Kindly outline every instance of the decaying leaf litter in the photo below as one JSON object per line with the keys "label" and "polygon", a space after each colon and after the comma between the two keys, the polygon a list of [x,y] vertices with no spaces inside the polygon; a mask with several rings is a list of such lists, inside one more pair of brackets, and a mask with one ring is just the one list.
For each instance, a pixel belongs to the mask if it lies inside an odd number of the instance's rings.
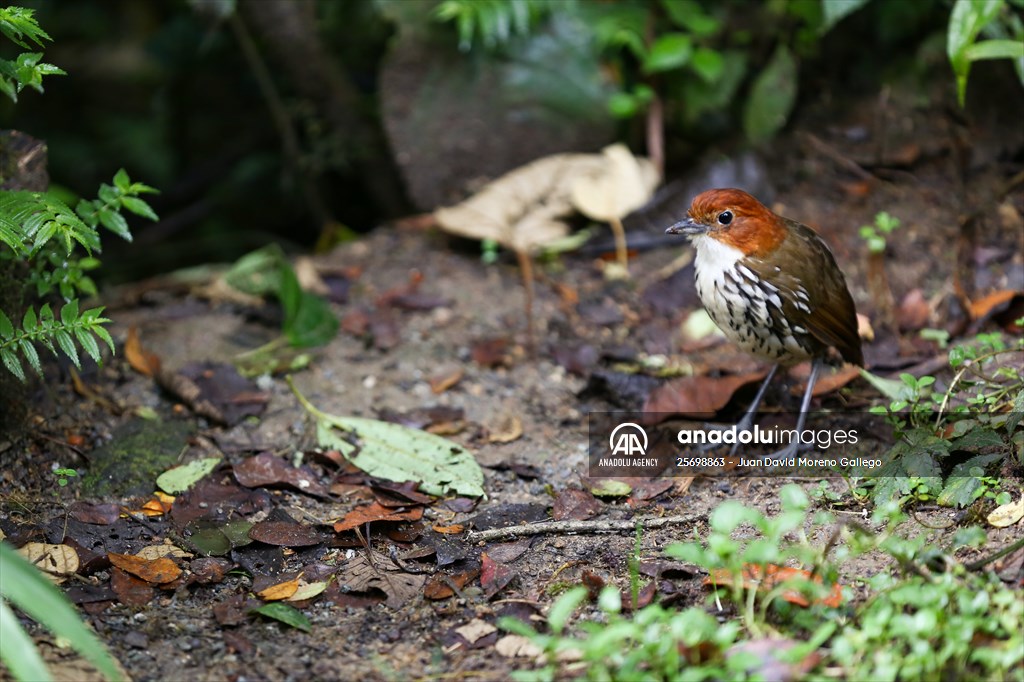
{"label": "decaying leaf litter", "polygon": [[[692,269],[672,270],[678,247],[634,254],[629,282],[607,277],[604,262],[569,254],[538,270],[535,350],[530,354],[521,290],[511,263],[485,267],[472,251],[457,250],[430,232],[382,229],[315,262],[332,283],[343,333],[292,370],[295,392],[283,378],[240,377],[231,360],[276,339],[274,306],[232,300],[204,288],[201,295],[163,294],[157,285],[138,306],[116,309],[118,340],[134,335],[138,348],[79,379],[77,397],[67,384],[52,397],[59,409],[41,410],[37,425],[47,436],[29,447],[35,468],[44,462],[92,469],[113,431],[131,426],[137,440],[161,444],[163,466],[147,476],[145,492],[84,502],[57,490],[47,511],[17,501],[53,487],[5,473],[6,501],[0,527],[17,545],[30,538],[75,551],[77,570],[52,558],[53,575],[76,575],[67,594],[84,609],[134,678],[220,679],[235,673],[264,678],[425,675],[458,669],[501,677],[510,669],[531,665],[531,651],[492,626],[500,615],[540,616],[560,582],[623,585],[636,517],[669,517],[674,523],[651,522],[643,542],[647,560],[658,560],[660,546],[701,532],[704,514],[721,500],[739,498],[770,513],[777,507],[777,481],[687,481],[634,479],[599,483],[586,479],[585,411],[643,405],[662,397],[673,411],[698,413],[726,408],[735,392],[757,382],[764,371],[747,357],[681,324],[696,306],[679,304],[692,286]],[[446,439],[460,472],[437,466],[438,479],[416,472],[419,485],[397,483],[366,472],[387,473],[389,437],[405,443],[408,429]],[[706,597],[705,576],[677,568],[645,594],[695,604]],[[913,206],[923,224],[944,224],[949,207],[884,186],[874,190],[875,202]],[[832,209],[797,187],[786,197],[812,222]],[[858,283],[857,238],[831,234],[852,281]],[[482,542],[480,533],[525,524],[546,533]],[[577,535],[537,525],[552,519],[595,523]],[[848,404],[865,404],[876,393],[857,381],[841,397]],[[374,457],[360,435],[386,448],[370,465],[357,469],[345,457]],[[874,360],[883,367],[900,357],[884,346]],[[874,207],[846,199],[867,221]],[[164,435],[154,417],[186,430]],[[345,431],[371,422],[381,435]],[[859,563],[846,568],[852,576],[878,567]],[[672,287],[648,273],[666,273]]]}

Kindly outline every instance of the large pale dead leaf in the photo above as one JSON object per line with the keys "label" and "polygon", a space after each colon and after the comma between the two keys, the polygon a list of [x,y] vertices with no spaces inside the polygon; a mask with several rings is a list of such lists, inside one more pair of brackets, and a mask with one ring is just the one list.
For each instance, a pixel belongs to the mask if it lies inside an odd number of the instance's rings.
{"label": "large pale dead leaf", "polygon": [[622,218],[648,202],[659,182],[658,173],[653,163],[646,159],[634,157],[624,145],[616,144],[605,148],[602,153],[605,163],[589,172],[582,173],[573,183],[571,193],[572,205],[580,212],[593,220],[606,222]]}
{"label": "large pale dead leaf", "polygon": [[79,567],[79,558],[74,549],[67,545],[35,542],[29,542],[16,551],[23,556],[31,563],[36,566],[52,581],[57,584],[63,583],[67,576],[76,573]]}
{"label": "large pale dead leaf", "polygon": [[434,495],[454,494],[473,497],[483,497],[483,473],[471,452],[455,442],[427,432],[393,423],[372,419],[331,415],[316,408],[299,392],[288,377],[288,382],[299,401],[316,422],[318,443],[325,448],[339,451],[354,465],[372,475],[396,482],[417,481],[422,492]]}
{"label": "large pale dead leaf", "polygon": [[[457,206],[439,209],[433,214],[441,228],[456,235],[476,240],[493,240],[510,250],[528,253],[565,237],[569,228],[562,219],[574,211],[572,196],[575,186],[582,182],[585,187],[592,187],[600,180],[609,184],[621,181],[628,186],[614,190],[616,208],[635,204],[639,195],[638,185],[646,185],[645,181],[638,179],[656,175],[649,161],[634,159],[625,146],[608,147],[604,154],[556,154],[517,168],[485,186],[475,195]],[[597,201],[584,201],[585,206],[595,206]],[[646,199],[625,212],[643,204]]]}

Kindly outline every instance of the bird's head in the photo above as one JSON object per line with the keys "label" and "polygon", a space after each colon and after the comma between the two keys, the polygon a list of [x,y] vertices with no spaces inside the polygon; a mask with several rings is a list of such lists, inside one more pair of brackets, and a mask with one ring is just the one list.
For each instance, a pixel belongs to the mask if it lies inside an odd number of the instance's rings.
{"label": "bird's head", "polygon": [[688,217],[665,230],[669,234],[684,234],[692,240],[702,237],[713,239],[738,250],[746,256],[762,257],[771,254],[787,235],[787,229],[784,220],[763,205],[751,195],[741,190],[729,188],[708,190],[694,198],[688,212]]}

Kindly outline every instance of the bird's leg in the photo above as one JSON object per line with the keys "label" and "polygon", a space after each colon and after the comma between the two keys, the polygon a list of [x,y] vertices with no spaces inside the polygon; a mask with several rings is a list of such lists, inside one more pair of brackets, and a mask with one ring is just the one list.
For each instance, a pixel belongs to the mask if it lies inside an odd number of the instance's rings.
{"label": "bird's leg", "polygon": [[822,359],[815,359],[812,364],[811,371],[807,383],[802,401],[796,429],[798,435],[798,439],[789,443],[786,447],[769,456],[775,458],[776,457],[787,458],[795,456],[799,451],[811,448],[811,444],[806,444],[799,441],[799,435],[803,430],[807,414],[809,409],[814,386],[816,382],[823,363]]}
{"label": "bird's leg", "polygon": [[[725,426],[705,423],[704,429],[725,430],[735,428],[737,432],[749,430],[753,422],[756,411],[765,393],[780,364],[775,364],[771,368],[757,392],[752,402],[744,416],[733,426]],[[717,448],[718,444],[707,443],[698,448],[698,452],[706,452]],[[735,444],[730,452],[730,456],[734,455],[737,448]]]}

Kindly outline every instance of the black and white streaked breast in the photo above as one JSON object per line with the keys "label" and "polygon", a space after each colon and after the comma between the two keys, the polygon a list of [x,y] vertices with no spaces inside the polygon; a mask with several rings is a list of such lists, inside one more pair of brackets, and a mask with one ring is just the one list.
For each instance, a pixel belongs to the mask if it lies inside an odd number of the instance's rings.
{"label": "black and white streaked breast", "polygon": [[783,296],[789,299],[789,304],[801,312],[809,315],[811,311],[806,290],[800,285],[793,291],[782,292],[768,280],[758,276],[751,268],[744,264],[744,257],[741,251],[712,238],[700,236],[692,240],[696,250],[695,268],[697,293],[709,315],[728,338],[743,350],[755,356],[774,361],[797,361],[812,357],[814,345],[813,337],[804,327],[790,323],[783,311]]}

